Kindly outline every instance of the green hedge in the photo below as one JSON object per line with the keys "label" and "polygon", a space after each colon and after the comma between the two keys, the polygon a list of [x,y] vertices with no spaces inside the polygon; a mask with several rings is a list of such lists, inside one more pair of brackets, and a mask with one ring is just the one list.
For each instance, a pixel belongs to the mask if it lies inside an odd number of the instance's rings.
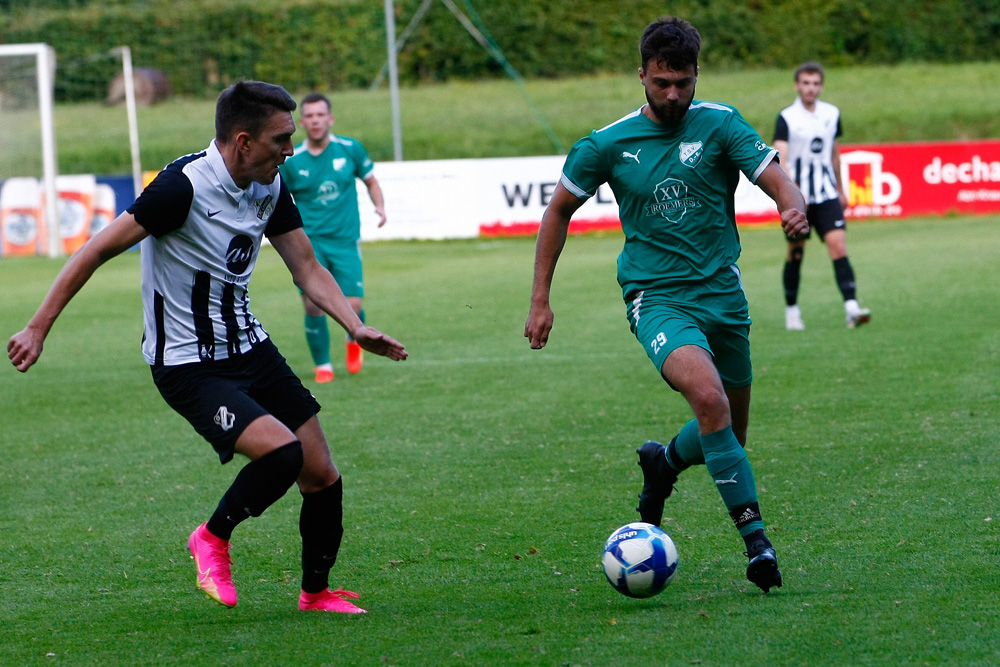
{"label": "green hedge", "polygon": [[[1000,5],[994,0],[901,0],[872,2],[859,0],[682,0],[671,4],[648,0],[577,0],[573,3],[538,0],[455,0],[455,4],[487,30],[513,66],[529,79],[637,68],[637,40],[647,23],[668,10],[690,19],[704,36],[702,63],[716,67],[771,66],[790,67],[806,59],[818,59],[830,65],[916,61],[952,62],[996,59],[1000,54]],[[330,90],[369,85],[386,60],[383,3],[372,0],[235,0],[207,7],[197,0],[137,0],[133,1],[41,0],[8,4],[0,18],[0,39],[6,43],[43,41],[55,46],[62,72],[108,70],[104,82],[116,71],[113,62],[94,64],[88,57],[123,44],[131,45],[135,66],[164,69],[178,94],[208,97],[238,78],[258,78],[281,83],[294,92],[314,88]],[[400,79],[405,83],[504,76],[502,66],[474,41],[444,3],[436,1],[399,56]],[[87,88],[59,84],[59,99],[101,98],[106,92],[102,86]],[[401,33],[421,4],[421,0],[396,0],[397,35]]]}

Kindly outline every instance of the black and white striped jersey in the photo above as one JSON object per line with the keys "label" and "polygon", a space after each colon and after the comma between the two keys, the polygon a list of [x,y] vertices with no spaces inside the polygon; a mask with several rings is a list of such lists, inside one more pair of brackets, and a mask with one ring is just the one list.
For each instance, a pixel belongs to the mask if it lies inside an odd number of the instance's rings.
{"label": "black and white striped jersey", "polygon": [[142,292],[144,315],[143,355],[150,365],[174,365],[230,358],[243,354],[268,336],[250,310],[248,286],[264,233],[271,237],[302,227],[301,217],[279,175],[270,186],[254,182],[244,190],[235,184],[214,141],[205,151],[180,158],[161,171],[128,210],[151,235],[141,242]]}
{"label": "black and white striped jersey", "polygon": [[814,112],[807,111],[800,98],[796,98],[795,102],[781,111],[777,119],[774,140],[788,141],[788,150],[786,170],[803,191],[807,204],[819,204],[839,197],[832,158],[834,140],[841,135],[840,112],[836,106],[817,99]]}

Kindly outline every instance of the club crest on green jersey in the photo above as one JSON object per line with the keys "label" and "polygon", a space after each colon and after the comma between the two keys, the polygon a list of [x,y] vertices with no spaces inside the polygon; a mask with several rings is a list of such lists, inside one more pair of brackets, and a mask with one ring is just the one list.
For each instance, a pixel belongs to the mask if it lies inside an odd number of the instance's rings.
{"label": "club crest on green jersey", "polygon": [[697,165],[703,154],[704,143],[699,141],[691,143],[680,142],[679,146],[679,158],[682,164],[688,167],[693,167]]}

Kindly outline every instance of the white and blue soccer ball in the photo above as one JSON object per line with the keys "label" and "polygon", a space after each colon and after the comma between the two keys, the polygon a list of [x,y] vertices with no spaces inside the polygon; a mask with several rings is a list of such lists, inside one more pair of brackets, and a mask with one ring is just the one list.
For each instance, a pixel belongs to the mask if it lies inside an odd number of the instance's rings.
{"label": "white and blue soccer ball", "polygon": [[645,598],[657,595],[671,582],[677,570],[679,560],[676,548],[671,538],[659,527],[643,522],[633,522],[615,530],[606,541],[603,554],[603,569],[608,581],[619,593],[634,598]]}

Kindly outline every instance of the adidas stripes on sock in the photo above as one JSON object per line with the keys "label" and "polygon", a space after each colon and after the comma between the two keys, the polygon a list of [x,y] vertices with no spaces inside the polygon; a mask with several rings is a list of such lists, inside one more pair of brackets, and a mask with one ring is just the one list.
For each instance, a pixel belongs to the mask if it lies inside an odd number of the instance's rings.
{"label": "adidas stripes on sock", "polygon": [[739,532],[742,536],[764,528],[757,501],[755,478],[745,451],[740,445],[730,425],[721,430],[700,436],[707,469],[715,481],[717,489],[733,519]]}

